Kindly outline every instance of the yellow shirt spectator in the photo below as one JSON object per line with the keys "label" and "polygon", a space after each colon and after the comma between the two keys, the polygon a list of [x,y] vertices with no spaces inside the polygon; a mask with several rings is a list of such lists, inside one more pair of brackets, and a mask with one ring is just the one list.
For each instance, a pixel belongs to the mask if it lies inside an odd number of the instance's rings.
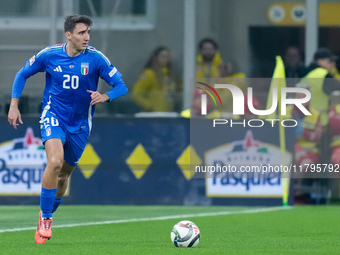
{"label": "yellow shirt spectator", "polygon": [[199,54],[197,55],[196,68],[196,78],[203,78],[207,79],[212,78],[217,78],[219,73],[218,67],[223,63],[223,62],[219,52],[218,51],[218,46],[216,42],[212,39],[210,38],[205,38],[200,41],[198,46]]}
{"label": "yellow shirt spectator", "polygon": [[168,49],[164,47],[159,47],[154,50],[145,66],[145,68],[142,74],[136,83],[132,91],[132,99],[141,107],[143,111],[152,111],[169,112],[174,110],[174,105],[178,97],[176,89],[176,83],[172,77],[170,53]]}
{"label": "yellow shirt spectator", "polygon": [[175,86],[168,75],[168,68],[162,68],[163,80],[162,82],[159,82],[154,71],[151,69],[145,69],[143,73],[138,80],[133,89],[132,94],[133,99],[138,105],[142,107],[144,111],[161,111],[165,112],[172,111],[173,107],[173,103],[169,95],[175,92]]}
{"label": "yellow shirt spectator", "polygon": [[203,61],[203,57],[201,53],[197,56],[196,73],[196,78],[217,78],[218,76],[219,70],[218,70],[220,65],[223,63],[220,53],[216,53],[213,58],[211,62],[209,63]]}

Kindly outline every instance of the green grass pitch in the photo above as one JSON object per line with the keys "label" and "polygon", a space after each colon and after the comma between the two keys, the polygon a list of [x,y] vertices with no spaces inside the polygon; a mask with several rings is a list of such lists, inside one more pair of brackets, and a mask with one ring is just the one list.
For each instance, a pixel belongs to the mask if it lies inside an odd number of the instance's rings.
{"label": "green grass pitch", "polygon": [[[193,207],[171,206],[68,206],[62,205],[54,215],[53,237],[43,245],[37,245],[34,241],[34,235],[37,222],[39,207],[35,206],[0,206],[0,254],[46,254],[138,254],[267,254],[340,254],[340,206],[304,206],[288,208],[248,207]],[[179,221],[184,219],[194,221],[201,230],[201,240],[196,248],[177,248],[170,242],[170,233],[173,226]]]}

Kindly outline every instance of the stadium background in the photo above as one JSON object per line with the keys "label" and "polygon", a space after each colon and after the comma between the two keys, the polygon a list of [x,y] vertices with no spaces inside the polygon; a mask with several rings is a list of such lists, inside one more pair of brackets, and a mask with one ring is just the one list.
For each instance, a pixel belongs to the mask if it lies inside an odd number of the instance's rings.
{"label": "stadium background", "polygon": [[[297,45],[301,50],[305,66],[309,64],[317,47],[327,47],[340,56],[340,20],[340,2],[333,0],[149,0],[0,0],[0,235],[0,254],[7,254],[159,254],[190,253],[191,249],[177,250],[170,241],[170,232],[174,224],[184,219],[193,220],[201,230],[202,240],[194,251],[198,254],[339,254],[339,178],[314,178],[305,186],[297,186],[290,180],[288,206],[282,206],[284,198],[284,179],[274,175],[261,178],[206,178],[191,176],[190,164],[206,163],[226,152],[238,164],[247,160],[237,155],[241,144],[246,145],[251,159],[261,155],[277,155],[281,154],[278,128],[222,128],[211,137],[209,131],[192,120],[181,117],[180,113],[191,106],[197,44],[202,38],[210,37],[217,41],[223,60],[237,64],[239,71],[251,78],[267,78],[267,82],[255,92],[261,107],[265,107],[276,55],[282,56],[289,45]],[[16,73],[30,57],[46,46],[65,41],[62,25],[65,16],[73,13],[87,14],[94,19],[90,44],[105,53],[122,74],[130,92],[112,103],[97,105],[92,134],[84,154],[71,178],[69,190],[53,219],[53,238],[42,245],[36,245],[33,240],[38,212],[41,178],[46,161],[46,157],[40,143],[39,116],[45,75],[39,74],[29,79],[23,92],[20,104],[24,124],[15,131],[7,122],[12,83]],[[180,99],[176,112],[145,113],[133,102],[131,92],[150,53],[161,44],[170,49],[175,70],[182,84],[182,93],[177,94]],[[286,164],[294,159],[295,132],[286,129]],[[294,194],[304,192],[309,197],[303,202],[312,206],[299,206]],[[100,82],[99,90],[104,92],[108,88],[104,82]],[[264,145],[254,154],[253,149],[259,144]],[[339,103],[339,94],[331,100]]]}
{"label": "stadium background", "polygon": [[[276,55],[283,55],[285,48],[293,44],[305,50],[303,54],[307,64],[317,47],[329,47],[339,55],[340,21],[333,18],[333,12],[326,17],[320,15],[320,25],[311,33],[304,20],[293,19],[288,16],[279,21],[270,16],[272,6],[279,5],[289,13],[290,8],[307,4],[312,7],[318,7],[316,1],[222,0],[125,0],[121,1],[89,0],[49,0],[2,0],[0,14],[0,96],[1,128],[2,132],[0,140],[2,144],[26,136],[28,128],[33,128],[35,137],[39,137],[38,120],[44,78],[41,73],[28,80],[21,99],[21,108],[25,124],[16,132],[8,125],[6,117],[10,100],[12,82],[16,73],[31,56],[46,46],[65,41],[62,26],[64,17],[72,13],[82,13],[90,15],[94,20],[90,44],[103,51],[120,71],[130,91],[128,95],[110,104],[99,105],[90,142],[92,148],[87,161],[80,165],[72,177],[69,195],[65,200],[66,204],[139,204],[190,205],[278,205],[282,203],[280,197],[272,198],[269,190],[267,199],[265,195],[257,197],[251,194],[249,199],[237,198],[208,198],[204,179],[188,177],[183,166],[189,163],[186,149],[190,147],[189,120],[180,117],[179,112],[169,113],[142,113],[132,100],[131,91],[150,52],[159,45],[166,45],[171,51],[174,67],[182,80],[183,88],[181,110],[190,104],[190,79],[194,76],[193,69],[198,41],[205,37],[212,37],[218,42],[221,55],[226,59],[237,62],[239,69],[249,77],[255,77],[261,74],[270,77],[274,68]],[[21,190],[14,186],[20,184],[19,176],[13,179],[14,190],[10,192],[6,190],[8,183],[5,174],[6,154],[0,154],[2,161],[2,190],[0,200],[1,204],[36,204],[38,200],[37,193],[26,186]],[[326,186],[311,188],[309,192],[315,196],[313,203],[330,203],[339,199],[339,179],[331,179]],[[320,14],[331,7],[340,10],[340,3],[336,1],[318,1]],[[261,99],[265,100],[268,87],[258,92]],[[241,130],[237,139],[242,139],[246,134],[246,130]],[[99,199],[97,192],[104,190],[107,195]],[[101,83],[100,90],[105,92],[105,84]],[[294,204],[294,199],[290,195],[290,204]],[[273,128],[273,136],[279,131]],[[136,150],[135,158],[129,158]],[[128,164],[129,159],[135,167]],[[272,143],[278,145],[278,140]],[[202,152],[199,157],[203,158]]]}

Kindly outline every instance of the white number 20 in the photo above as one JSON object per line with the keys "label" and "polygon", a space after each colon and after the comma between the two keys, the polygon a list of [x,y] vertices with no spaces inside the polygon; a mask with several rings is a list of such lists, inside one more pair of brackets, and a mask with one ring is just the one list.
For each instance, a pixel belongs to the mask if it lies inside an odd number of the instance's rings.
{"label": "white number 20", "polygon": [[[66,78],[63,82],[63,88],[68,89],[72,88],[73,89],[77,89],[79,86],[79,77],[77,75],[73,75],[70,77],[71,76],[66,74],[62,76]],[[71,86],[68,84],[71,80]]]}

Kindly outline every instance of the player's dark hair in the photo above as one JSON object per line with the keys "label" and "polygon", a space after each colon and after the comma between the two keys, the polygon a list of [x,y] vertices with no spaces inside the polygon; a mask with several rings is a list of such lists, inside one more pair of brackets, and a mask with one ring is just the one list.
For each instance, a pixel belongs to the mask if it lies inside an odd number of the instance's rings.
{"label": "player's dark hair", "polygon": [[74,30],[77,23],[82,23],[89,27],[91,26],[93,22],[92,21],[88,16],[84,15],[74,14],[76,15],[73,15],[66,17],[64,24],[64,32],[69,32],[73,33]]}
{"label": "player's dark hair", "polygon": [[218,45],[215,40],[214,40],[211,38],[205,38],[201,40],[198,45],[199,49],[200,50],[201,50],[204,44],[207,43],[211,43],[217,51],[218,47]]}

